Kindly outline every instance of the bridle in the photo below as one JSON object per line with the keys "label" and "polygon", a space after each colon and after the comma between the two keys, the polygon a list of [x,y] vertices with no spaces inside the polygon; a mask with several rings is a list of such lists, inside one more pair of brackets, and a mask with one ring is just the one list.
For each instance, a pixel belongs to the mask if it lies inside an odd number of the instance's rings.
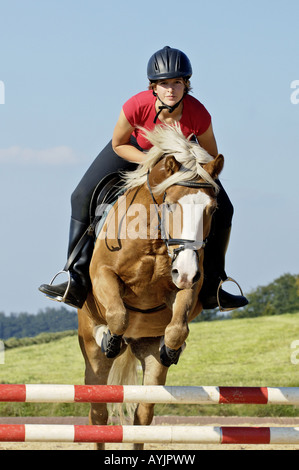
{"label": "bridle", "polygon": [[[191,249],[197,253],[198,249],[205,248],[207,242],[207,238],[201,241],[185,239],[177,238],[172,238],[169,233],[167,234],[163,221],[160,215],[158,207],[159,205],[156,200],[149,182],[149,171],[147,177],[147,185],[154,204],[158,219],[158,227],[161,233],[161,238],[164,242],[166,246],[167,251],[173,262],[176,258],[180,252],[186,249]],[[184,181],[180,182],[177,182],[170,186],[182,186],[197,189],[210,188],[214,188],[213,184],[206,182]],[[175,246],[178,245],[178,247],[171,251],[169,249],[170,246]],[[166,197],[166,190],[163,196],[163,205]]]}
{"label": "bridle", "polygon": [[[158,228],[161,234],[161,238],[164,242],[166,246],[168,254],[171,259],[172,264],[180,252],[188,248],[194,250],[198,258],[198,250],[205,247],[207,242],[207,239],[200,241],[184,239],[174,238],[171,237],[170,234],[167,235],[162,219],[159,212],[159,205],[156,200],[149,182],[149,171],[147,174],[147,185],[154,204],[155,209],[157,214],[158,222]],[[215,189],[211,183],[205,182],[185,181],[174,183],[172,186],[178,185],[196,189],[211,188]],[[166,307],[166,303],[153,308],[144,310],[130,306],[126,304],[124,306],[130,310],[145,314],[155,313],[162,310]],[[170,246],[174,246],[177,245],[179,246],[172,251],[172,253],[169,249]],[[166,194],[165,190],[163,197],[163,203],[165,202]]]}

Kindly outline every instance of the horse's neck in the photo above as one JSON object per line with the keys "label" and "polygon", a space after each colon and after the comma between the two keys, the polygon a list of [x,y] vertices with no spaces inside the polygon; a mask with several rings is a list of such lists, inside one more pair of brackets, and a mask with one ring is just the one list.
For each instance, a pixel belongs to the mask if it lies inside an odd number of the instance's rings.
{"label": "horse's neck", "polygon": [[153,188],[149,187],[147,183],[146,183],[141,186],[137,188],[131,189],[124,194],[126,195],[129,205],[136,204],[142,204],[149,212],[153,209],[150,207],[154,204],[160,205],[163,201],[163,195],[157,195],[153,193]]}
{"label": "horse's neck", "polygon": [[126,208],[127,212],[126,217],[127,223],[131,228],[136,226],[137,231],[143,226],[144,235],[150,244],[155,244],[160,237],[160,222],[159,207],[163,200],[163,196],[160,195],[156,198],[151,192],[147,184],[145,184],[137,188],[132,189],[125,193],[126,201]]}

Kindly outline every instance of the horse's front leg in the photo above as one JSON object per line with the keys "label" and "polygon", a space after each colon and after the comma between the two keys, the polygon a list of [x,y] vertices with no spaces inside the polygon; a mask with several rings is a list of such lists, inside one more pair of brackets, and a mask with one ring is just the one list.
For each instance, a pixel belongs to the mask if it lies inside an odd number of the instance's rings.
{"label": "horse's front leg", "polygon": [[122,336],[128,327],[129,315],[124,305],[122,298],[122,293],[123,289],[121,281],[111,268],[107,267],[101,267],[93,281],[93,293],[96,298],[105,309],[105,314],[104,314],[109,330],[107,334],[104,334],[102,342],[102,351],[105,352],[106,356],[112,358],[120,353],[122,342]]}
{"label": "horse's front leg", "polygon": [[160,357],[162,364],[168,367],[172,364],[176,364],[182,351],[182,348],[189,334],[188,319],[190,313],[194,307],[195,299],[195,294],[193,289],[184,289],[178,291],[175,297],[172,308],[172,318],[165,330],[164,339],[164,343],[161,348]]}

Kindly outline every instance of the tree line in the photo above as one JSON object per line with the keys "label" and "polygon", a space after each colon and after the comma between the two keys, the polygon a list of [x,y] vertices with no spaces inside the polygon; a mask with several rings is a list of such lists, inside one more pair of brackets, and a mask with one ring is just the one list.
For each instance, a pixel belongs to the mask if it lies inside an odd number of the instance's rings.
{"label": "tree line", "polygon": [[252,292],[248,294],[249,304],[241,310],[232,311],[231,318],[254,317],[258,316],[277,315],[288,313],[295,313],[299,312],[299,275],[293,275],[288,273],[281,276],[266,286],[259,287]]}
{"label": "tree line", "polygon": [[[244,308],[232,311],[223,315],[217,309],[204,311],[194,321],[210,321],[222,319],[226,319],[252,317],[270,315],[279,315],[285,313],[295,313],[299,312],[299,275],[285,274],[266,286],[261,286],[246,295],[250,303]],[[6,340],[13,337],[17,338],[34,337],[42,333],[52,333],[61,332],[78,329],[77,311],[73,309],[70,310],[63,306],[59,308],[47,308],[38,312],[37,314],[31,314],[24,312],[7,315],[0,312],[0,340]]]}
{"label": "tree line", "polygon": [[32,314],[24,312],[18,313],[12,313],[9,315],[0,312],[0,339],[5,340],[13,337],[18,338],[33,337],[38,335],[41,333],[48,333],[61,332],[69,330],[76,330],[78,327],[77,312],[75,309],[69,310],[63,306],[59,308],[47,308],[38,312],[37,314]]}
{"label": "tree line", "polygon": [[251,292],[246,294],[249,301],[248,305],[242,308],[223,314],[218,309],[203,311],[194,321],[214,321],[212,320],[252,317],[272,315],[280,315],[286,313],[295,313],[299,312],[299,275],[293,275],[288,273],[281,276],[266,286],[260,286]]}

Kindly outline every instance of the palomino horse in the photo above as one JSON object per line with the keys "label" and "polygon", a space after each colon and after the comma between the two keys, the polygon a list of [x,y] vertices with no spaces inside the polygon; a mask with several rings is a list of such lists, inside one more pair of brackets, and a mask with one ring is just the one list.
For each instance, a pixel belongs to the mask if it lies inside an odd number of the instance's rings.
{"label": "palomino horse", "polygon": [[[138,359],[142,364],[144,385],[165,385],[169,365],[177,363],[189,331],[188,323],[202,311],[199,295],[203,280],[203,258],[205,242],[209,234],[213,212],[216,208],[217,186],[215,180],[223,168],[223,156],[219,155],[214,159],[195,142],[185,138],[178,126],[164,126],[151,132],[145,131],[147,138],[153,145],[147,156],[146,162],[136,170],[126,175],[126,190],[110,211],[97,239],[90,267],[92,290],[79,314],[79,341],[86,363],[85,384],[132,383],[131,373],[135,373]],[[154,404],[140,404],[135,408],[134,425],[150,425],[154,414]],[[106,424],[108,417],[107,404],[91,404],[90,415],[90,424]],[[143,449],[142,444],[136,444],[134,449]],[[111,379],[112,369],[115,375]]]}

